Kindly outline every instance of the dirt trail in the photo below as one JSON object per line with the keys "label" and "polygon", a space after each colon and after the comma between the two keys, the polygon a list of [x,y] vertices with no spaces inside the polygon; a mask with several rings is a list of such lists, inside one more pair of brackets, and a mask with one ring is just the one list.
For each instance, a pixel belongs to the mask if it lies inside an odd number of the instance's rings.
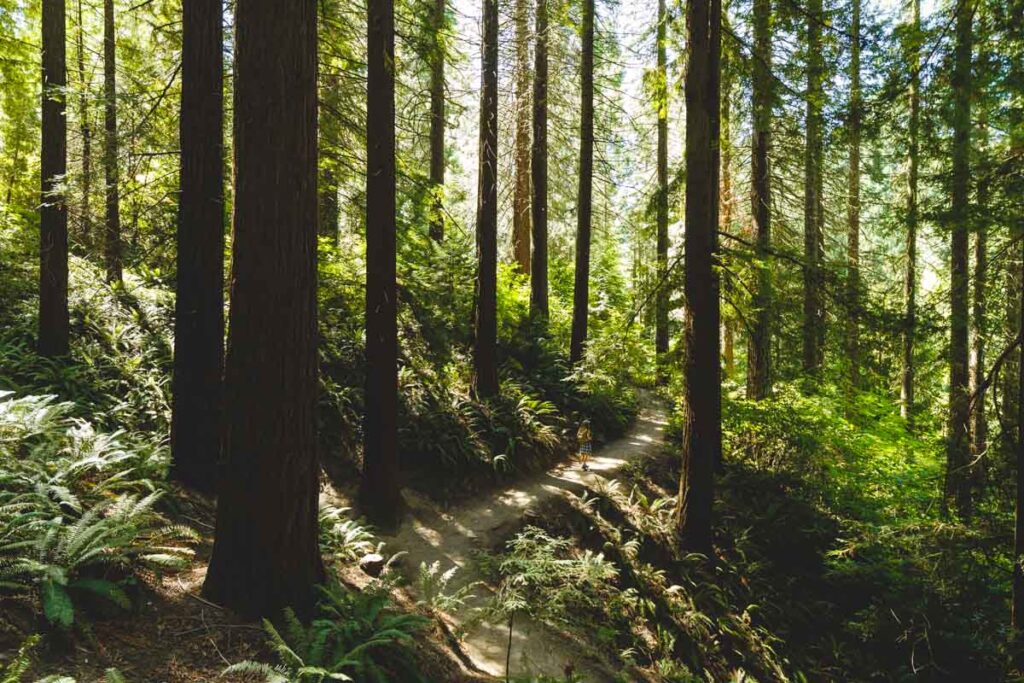
{"label": "dirt trail", "polygon": [[[665,409],[657,402],[644,400],[644,406],[627,435],[596,450],[590,461],[591,471],[584,473],[575,464],[565,464],[525,479],[509,489],[487,494],[445,511],[424,497],[405,492],[409,515],[395,536],[382,537],[391,552],[406,551],[400,562],[410,578],[414,578],[421,563],[440,562],[441,572],[457,564],[461,584],[478,579],[474,569],[473,552],[497,547],[520,527],[525,513],[547,500],[570,493],[578,495],[600,478],[609,478],[630,461],[662,447],[667,420]],[[561,680],[568,662],[589,681],[611,681],[614,672],[599,662],[583,660],[580,649],[567,636],[541,624],[517,618],[513,633],[512,676],[544,674]],[[483,623],[472,627],[462,644],[463,649],[476,668],[490,675],[504,677],[508,634],[507,625]],[[451,615],[451,621],[461,627],[466,616]]]}

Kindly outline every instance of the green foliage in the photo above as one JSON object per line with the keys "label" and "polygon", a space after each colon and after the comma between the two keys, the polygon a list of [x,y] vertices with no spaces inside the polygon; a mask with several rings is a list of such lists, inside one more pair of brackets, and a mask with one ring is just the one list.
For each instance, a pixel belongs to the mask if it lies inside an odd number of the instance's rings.
{"label": "green foliage", "polygon": [[317,607],[317,616],[307,625],[302,623],[290,609],[286,610],[279,626],[265,619],[264,626],[270,646],[279,661],[275,666],[249,660],[225,668],[223,674],[241,673],[259,676],[269,683],[320,683],[324,681],[374,681],[381,683],[392,681],[422,681],[411,658],[410,648],[414,635],[423,629],[429,621],[419,615],[396,613],[390,606],[387,592],[370,588],[363,592],[351,591],[336,583],[321,589],[322,598]]}
{"label": "green foliage", "polygon": [[190,529],[170,523],[154,509],[163,492],[152,476],[161,476],[167,464],[164,448],[129,440],[125,433],[98,434],[88,422],[68,416],[73,407],[46,397],[28,396],[14,399],[10,392],[0,394],[0,544],[0,592],[37,594],[45,619],[53,626],[66,629],[75,623],[77,599],[88,593],[125,609],[130,605],[125,586],[134,570],[173,570],[187,566],[193,554],[189,544],[197,538]]}
{"label": "green foliage", "polygon": [[379,551],[382,545],[378,543],[370,528],[347,516],[349,509],[326,505],[321,507],[319,514],[320,546],[324,557],[341,562],[354,562],[368,553]]}
{"label": "green foliage", "polygon": [[456,578],[459,567],[455,565],[442,572],[440,560],[429,564],[421,561],[417,574],[415,585],[420,604],[431,610],[446,612],[452,612],[460,610],[466,606],[467,601],[478,587],[484,584],[480,581],[473,581],[458,587],[453,586],[453,582]]}

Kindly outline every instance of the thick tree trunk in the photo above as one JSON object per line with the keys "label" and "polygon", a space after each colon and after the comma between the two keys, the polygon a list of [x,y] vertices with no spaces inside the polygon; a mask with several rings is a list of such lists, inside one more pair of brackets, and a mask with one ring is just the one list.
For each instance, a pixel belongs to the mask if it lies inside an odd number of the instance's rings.
{"label": "thick tree trunk", "polygon": [[970,103],[972,83],[972,41],[973,3],[968,2],[961,7],[956,20],[956,43],[952,78],[953,90],[953,122],[950,269],[951,322],[950,335],[950,383],[945,502],[953,501],[961,516],[968,517],[971,512],[970,482],[966,468],[969,463],[969,362],[968,339],[969,320],[968,299],[969,284],[968,279],[970,216],[969,205],[971,108]]}
{"label": "thick tree trunk", "polygon": [[668,229],[668,99],[667,76],[667,12],[665,0],[659,0],[658,5],[656,86],[655,103],[657,110],[657,183],[656,210],[656,233],[657,287],[655,307],[655,348],[657,360],[658,384],[664,384],[668,378],[666,354],[669,350],[669,325],[670,289],[667,282],[669,240]]}
{"label": "thick tree trunk", "polygon": [[531,153],[530,135],[531,121],[529,53],[529,13],[528,0],[515,0],[514,12],[516,61],[515,74],[515,180],[514,184],[512,246],[514,262],[520,272],[528,275],[531,267],[530,157]]}
{"label": "thick tree trunk", "polygon": [[803,371],[812,378],[819,378],[822,369],[824,328],[825,323],[822,287],[823,233],[822,219],[823,111],[824,98],[823,85],[824,62],[822,48],[822,29],[823,21],[822,0],[809,0],[807,15],[808,48],[805,150],[804,226],[804,260],[803,345]]}
{"label": "thick tree trunk", "polygon": [[846,352],[849,365],[851,387],[859,387],[861,379],[859,332],[861,314],[860,237],[860,155],[862,106],[861,101],[861,53],[860,42],[861,0],[852,0],[850,82],[849,121],[848,236],[847,259],[847,297],[848,311],[846,335]]}
{"label": "thick tree trunk", "polygon": [[318,544],[318,466],[316,454],[317,332],[316,271],[317,178],[316,1],[236,0],[234,131],[235,173],[235,205],[228,349],[225,366],[225,451],[228,476],[223,477],[218,503],[215,545],[204,588],[205,597],[247,616],[277,617],[289,605],[305,616],[313,609],[315,585],[324,579]]}
{"label": "thick tree trunk", "polygon": [[368,5],[367,146],[366,287],[366,409],[364,421],[364,465],[361,492],[362,505],[374,522],[389,529],[397,524],[400,501],[397,442],[398,380],[397,371],[396,194],[395,106],[394,51],[394,0],[370,0]]}
{"label": "thick tree trunk", "polygon": [[918,202],[920,103],[920,0],[912,0],[912,21],[908,67],[911,73],[910,92],[909,151],[908,167],[907,208],[906,265],[904,288],[904,321],[901,378],[901,414],[910,429],[913,425],[915,365],[914,361],[916,326],[917,254],[917,236],[919,215]]}
{"label": "thick tree trunk", "polygon": [[690,52],[686,75],[686,193],[684,257],[685,339],[685,380],[683,461],[677,515],[677,526],[681,547],[710,556],[712,549],[712,506],[715,468],[721,457],[721,395],[719,341],[720,315],[717,236],[718,222],[720,45],[721,5],[719,0],[692,0],[687,6],[688,41]]}
{"label": "thick tree trunk", "polygon": [[[732,119],[731,94],[734,67],[730,54],[727,50],[722,55],[721,61],[720,126],[720,172],[721,178],[719,204],[719,223],[721,231],[730,232],[732,221],[732,205],[733,199],[731,166],[732,158],[731,119]],[[730,380],[735,370],[735,342],[736,326],[733,317],[722,321],[722,333],[723,377]]]}
{"label": "thick tree trunk", "polygon": [[570,348],[570,363],[574,365],[582,360],[588,335],[589,283],[592,217],[592,197],[594,130],[594,0],[583,0],[582,22],[581,93],[580,153],[577,210],[577,224],[573,308]]}
{"label": "thick tree trunk", "polygon": [[119,196],[118,139],[116,90],[116,65],[114,0],[104,0],[104,91],[105,109],[104,122],[105,232],[104,247],[106,278],[108,282],[120,282],[122,278],[121,224],[120,219]]}
{"label": "thick tree trunk", "polygon": [[547,141],[548,29],[547,0],[537,0],[535,23],[536,29],[533,92],[533,136],[531,150],[532,203],[532,235],[533,247],[531,269],[531,312],[536,318],[546,319],[549,313],[548,294],[548,272],[547,187],[548,183],[547,172],[548,166]]}
{"label": "thick tree trunk", "polygon": [[430,91],[431,112],[429,137],[430,145],[430,158],[429,181],[432,194],[432,201],[430,225],[430,237],[436,241],[443,241],[445,224],[443,203],[445,176],[445,126],[446,122],[445,103],[445,61],[446,57],[443,34],[445,27],[446,0],[434,0],[433,26],[435,33],[435,40],[430,57],[430,68],[431,72]]}
{"label": "thick tree trunk", "polygon": [[216,488],[221,436],[221,398],[224,348],[223,273],[224,247],[223,40],[221,3],[208,0],[183,0],[182,87],[180,125],[180,192],[177,234],[177,262],[171,443],[173,476],[190,485],[208,491]]}
{"label": "thick tree trunk", "polygon": [[82,0],[77,1],[77,65],[79,81],[79,129],[82,142],[82,193],[79,211],[79,231],[81,244],[87,254],[92,251],[92,231],[91,199],[92,185],[92,130],[90,120],[89,95],[90,85],[85,66],[85,54]]}
{"label": "thick tree trunk", "polygon": [[[974,253],[974,283],[972,307],[972,318],[970,395],[975,397],[972,406],[970,434],[970,455],[975,463],[974,483],[981,485],[985,469],[985,455],[988,448],[988,428],[986,404],[986,392],[983,387],[986,371],[987,331],[988,243],[987,207],[990,191],[988,179],[984,174],[978,183],[976,198],[975,246]],[[983,120],[980,132],[979,148],[986,151],[988,136],[987,125]]]}
{"label": "thick tree trunk", "polygon": [[63,185],[66,171],[67,143],[66,117],[66,21],[64,0],[44,0],[42,10],[42,98],[40,170],[41,179],[38,350],[43,356],[66,356],[69,348],[68,278],[68,230],[66,197]]}
{"label": "thick tree trunk", "polygon": [[498,103],[497,98],[498,64],[498,0],[483,0],[483,30],[481,50],[482,68],[482,83],[480,100],[477,228],[476,232],[478,269],[476,288],[473,391],[477,397],[484,398],[496,395],[499,389],[497,367],[497,186]]}
{"label": "thick tree trunk", "polygon": [[772,93],[771,55],[771,0],[754,0],[753,121],[752,139],[751,198],[756,244],[757,265],[753,296],[754,319],[748,345],[747,397],[754,400],[762,400],[771,394],[772,281],[769,249],[771,240],[771,205],[769,157],[771,142]]}

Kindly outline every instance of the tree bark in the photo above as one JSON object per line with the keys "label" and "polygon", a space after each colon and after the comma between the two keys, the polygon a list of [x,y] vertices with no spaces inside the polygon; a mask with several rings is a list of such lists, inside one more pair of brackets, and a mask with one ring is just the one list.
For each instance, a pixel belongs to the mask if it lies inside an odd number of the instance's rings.
{"label": "tree bark", "polygon": [[[987,175],[983,175],[977,186],[975,217],[974,282],[972,309],[972,318],[970,395],[976,396],[972,406],[970,433],[970,450],[972,461],[976,461],[975,483],[980,484],[985,470],[984,456],[988,448],[988,428],[986,404],[986,393],[984,385],[986,369],[987,331],[988,243],[987,211],[990,188]],[[983,111],[979,145],[980,150],[987,150],[988,132]]]}
{"label": "tree bark", "polygon": [[590,252],[591,250],[593,157],[594,137],[594,0],[582,0],[583,6],[582,19],[581,95],[580,154],[578,188],[576,245],[573,308],[570,348],[570,363],[575,366],[583,359],[588,333]]}
{"label": "tree bark", "polygon": [[[1024,351],[1020,351],[1018,357],[1017,375],[1016,454],[1016,485],[1015,508],[1014,561],[1012,591],[1012,606],[1011,623],[1019,653],[1021,640],[1024,635]],[[1024,282],[1024,231],[1018,230],[1019,248],[1019,263],[1018,282]],[[1019,324],[1024,324],[1024,295],[1018,298],[1019,309],[1017,313]],[[1021,655],[1017,654],[1015,663],[1018,668],[1022,667]],[[1017,143],[1018,150],[1024,150],[1024,146],[1019,139]]]}
{"label": "tree bark", "polygon": [[861,49],[860,44],[861,0],[852,0],[851,37],[849,124],[849,173],[847,269],[847,295],[848,311],[846,335],[846,351],[850,374],[850,386],[859,387],[861,380],[859,329],[862,312],[861,295],[860,256],[860,157],[862,105],[861,100]]}
{"label": "tree bark", "polygon": [[771,145],[772,89],[771,16],[771,0],[754,0],[753,121],[752,139],[751,198],[756,244],[756,276],[753,295],[754,320],[748,344],[747,396],[754,400],[762,400],[771,394],[772,281],[770,258],[771,228],[771,195],[769,157]]}
{"label": "tree bark", "polygon": [[914,360],[916,328],[917,255],[917,236],[919,216],[918,199],[920,101],[920,0],[912,0],[912,20],[908,66],[911,72],[910,91],[909,154],[908,162],[906,262],[904,289],[904,323],[901,374],[901,414],[909,429],[913,427],[915,365]]}
{"label": "tree bark", "polygon": [[953,135],[952,166],[950,280],[951,313],[950,330],[950,383],[945,496],[945,502],[953,501],[962,517],[969,517],[971,510],[971,498],[968,474],[965,470],[969,462],[969,362],[968,339],[969,320],[968,301],[969,284],[968,279],[970,216],[969,207],[970,157],[972,41],[973,3],[967,2],[961,6],[956,19],[956,40],[952,78],[953,92]]}
{"label": "tree bark", "polygon": [[681,547],[710,556],[712,549],[712,509],[715,468],[721,457],[721,389],[719,335],[720,315],[717,236],[718,230],[719,158],[720,46],[721,0],[692,0],[687,6],[688,43],[690,51],[686,75],[686,196],[684,249],[685,349],[684,373],[685,377],[683,461],[676,523]]}
{"label": "tree bark", "polygon": [[515,0],[514,12],[516,61],[515,78],[515,113],[516,117],[515,148],[515,177],[513,201],[513,226],[512,235],[513,259],[518,271],[529,276],[531,265],[530,157],[531,153],[530,134],[531,122],[529,52],[529,13],[528,0]]}
{"label": "tree bark", "polygon": [[445,126],[446,122],[445,103],[445,65],[446,53],[443,35],[445,27],[446,0],[434,0],[433,26],[435,33],[435,41],[431,52],[430,67],[431,73],[430,92],[431,112],[429,137],[430,143],[430,158],[429,181],[432,194],[432,202],[430,226],[430,237],[438,242],[443,241],[445,228],[443,199],[445,178]]}
{"label": "tree bark", "polygon": [[548,33],[547,0],[537,0],[535,23],[536,29],[533,92],[533,136],[531,150],[532,208],[532,237],[533,247],[531,265],[531,288],[530,309],[535,318],[546,319],[549,313],[548,292],[548,230],[547,226],[548,178],[547,132]]}
{"label": "tree bark", "polygon": [[41,178],[38,349],[43,356],[65,356],[69,350],[68,272],[68,232],[67,207],[64,186],[67,153],[66,106],[66,17],[64,0],[44,0],[42,7],[42,71],[40,172]]}
{"label": "tree bark", "polygon": [[104,128],[105,218],[105,256],[106,278],[108,282],[121,282],[123,269],[119,199],[118,136],[116,90],[116,65],[114,0],[104,0],[104,95],[105,105]]}
{"label": "tree bark", "polygon": [[480,101],[478,196],[476,240],[478,269],[476,288],[473,390],[478,398],[487,398],[496,395],[499,389],[497,367],[497,177],[498,111],[497,92],[498,70],[498,0],[483,0],[483,31],[481,48],[482,70],[482,83]]}
{"label": "tree bark", "polygon": [[246,616],[276,617],[284,607],[293,606],[301,616],[312,613],[315,585],[325,577],[318,547],[318,466],[316,453],[317,335],[317,183],[316,0],[236,0],[234,127],[235,201],[229,337],[225,368],[225,446],[227,470],[218,501],[215,545],[204,588],[205,596]]}
{"label": "tree bark", "polygon": [[82,144],[82,191],[79,221],[79,232],[82,245],[87,253],[92,251],[92,217],[91,213],[92,173],[92,132],[89,102],[90,83],[86,72],[82,0],[77,1],[77,67],[79,79],[79,127]]}
{"label": "tree bark", "polygon": [[224,336],[223,290],[224,230],[223,58],[222,4],[208,0],[184,0],[182,35],[182,87],[180,121],[180,190],[177,236],[177,262],[171,443],[173,476],[188,485],[211,492],[215,487],[220,454]]}
{"label": "tree bark", "polygon": [[398,371],[396,252],[396,173],[394,43],[394,0],[370,0],[368,8],[367,134],[366,235],[367,244],[366,331],[367,346],[366,409],[364,420],[364,457],[361,502],[373,522],[386,528],[394,528],[398,520],[400,497],[397,445]]}
{"label": "tree bark", "polygon": [[655,105],[657,109],[657,186],[656,209],[656,233],[657,289],[655,307],[655,348],[657,363],[657,382],[664,385],[668,379],[666,354],[669,350],[669,323],[670,289],[667,282],[669,240],[668,227],[668,99],[667,76],[667,12],[665,0],[658,0],[657,55]]}
{"label": "tree bark", "polygon": [[803,372],[813,379],[817,379],[822,371],[824,327],[825,323],[822,289],[823,227],[821,223],[822,213],[823,108],[824,100],[823,84],[824,64],[822,40],[823,13],[821,0],[809,0],[806,26],[808,38],[807,91],[805,125],[804,252],[803,353]]}

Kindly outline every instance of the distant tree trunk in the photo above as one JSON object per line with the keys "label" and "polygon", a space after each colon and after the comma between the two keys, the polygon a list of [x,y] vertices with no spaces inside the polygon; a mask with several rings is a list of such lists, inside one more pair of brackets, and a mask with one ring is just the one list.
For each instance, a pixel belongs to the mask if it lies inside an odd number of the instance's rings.
{"label": "distant tree trunk", "polygon": [[333,169],[328,168],[321,172],[318,204],[319,208],[318,227],[318,234],[329,239],[332,243],[337,243],[339,236],[339,224],[340,212],[338,196],[339,186],[337,176]]}
{"label": "distant tree trunk", "polygon": [[79,125],[82,144],[82,192],[80,208],[79,227],[80,238],[85,251],[90,252],[92,248],[92,227],[91,204],[92,180],[92,130],[90,122],[89,99],[90,84],[86,74],[82,0],[77,1],[77,65],[80,91],[79,96]]}
{"label": "distant tree trunk", "polygon": [[104,147],[105,197],[105,256],[106,278],[108,282],[120,282],[122,278],[121,229],[119,203],[118,135],[117,126],[115,30],[114,0],[104,0],[104,89],[105,109],[104,126],[105,132]]}
{"label": "distant tree trunk", "polygon": [[367,372],[365,389],[366,407],[364,422],[364,464],[361,494],[362,505],[374,522],[391,529],[398,521],[400,498],[397,446],[398,372],[396,253],[396,174],[394,44],[394,0],[369,0],[368,12],[367,132],[366,238],[367,242],[366,333]]}
{"label": "distant tree trunk", "polygon": [[655,103],[657,110],[657,165],[656,234],[657,283],[655,323],[655,348],[657,360],[657,380],[660,385],[666,383],[668,378],[666,365],[669,346],[669,322],[670,290],[667,281],[669,240],[668,227],[668,99],[667,76],[667,12],[665,0],[658,0],[657,49],[657,61]]}
{"label": "distant tree trunk", "polygon": [[[732,158],[731,121],[732,117],[731,100],[731,92],[733,77],[733,64],[729,51],[724,51],[721,58],[721,88],[720,125],[721,131],[719,148],[721,157],[720,170],[721,179],[719,203],[720,229],[729,233],[732,223],[732,203],[733,199],[731,166]],[[733,318],[722,320],[722,336],[723,374],[726,379],[731,378],[735,370],[735,334],[736,328]]]}
{"label": "distant tree trunk", "polygon": [[681,547],[710,556],[712,549],[712,510],[715,467],[721,456],[721,388],[719,342],[720,315],[717,236],[718,218],[720,59],[721,0],[692,0],[687,5],[688,46],[690,51],[685,83],[686,103],[686,191],[684,260],[685,334],[685,372],[683,461],[677,515],[677,527]]}
{"label": "distant tree trunk", "polygon": [[[1017,401],[1019,390],[1017,382],[1021,353],[1018,347],[1007,358],[1000,376],[1001,415],[1000,422],[1005,428],[1001,431],[1002,452],[1012,458],[1016,442],[1018,406]],[[1019,334],[1021,322],[1020,316],[1022,293],[1021,265],[1018,261],[1016,254],[1010,254],[1005,261],[1004,283],[1006,295],[1003,325],[1005,338],[1013,340]]]}
{"label": "distant tree trunk", "polygon": [[210,492],[216,487],[221,435],[221,401],[224,343],[223,283],[224,237],[223,55],[222,4],[208,0],[184,0],[182,35],[182,88],[180,118],[180,190],[177,236],[177,262],[171,443],[173,475],[180,481]]}
{"label": "distant tree trunk", "polygon": [[430,227],[430,237],[438,242],[443,241],[445,228],[443,199],[445,178],[445,126],[446,122],[445,103],[445,52],[443,34],[445,26],[446,0],[434,0],[434,8],[433,23],[435,38],[430,57],[430,70],[431,74],[430,89],[431,112],[429,137],[430,143],[430,175],[429,179],[432,195],[432,203]]}
{"label": "distant tree trunk", "polygon": [[901,378],[901,414],[910,429],[913,425],[915,364],[914,357],[916,326],[917,251],[917,235],[919,215],[918,198],[920,104],[920,0],[912,0],[912,15],[911,42],[908,66],[911,72],[907,204],[906,269],[904,288],[904,321]]}
{"label": "distant tree trunk", "polygon": [[67,203],[63,185],[66,172],[67,136],[65,112],[66,106],[66,21],[64,0],[44,0],[42,7],[42,96],[40,172],[41,177],[39,310],[38,325],[38,351],[45,356],[64,356],[69,350]]}
{"label": "distant tree trunk", "polygon": [[590,252],[591,247],[593,151],[594,143],[594,0],[582,0],[581,112],[579,176],[577,210],[577,225],[573,309],[570,349],[570,363],[575,365],[583,359],[588,333]]}
{"label": "distant tree trunk", "polygon": [[846,335],[847,359],[850,365],[850,385],[858,388],[861,380],[859,330],[861,314],[860,241],[860,183],[861,103],[861,55],[860,40],[861,0],[852,0],[851,39],[849,122],[849,188],[848,209],[847,288],[848,313]]}
{"label": "distant tree trunk", "polygon": [[807,15],[808,52],[805,133],[804,243],[803,364],[803,371],[812,378],[818,378],[822,369],[823,351],[821,343],[824,337],[824,305],[822,289],[823,231],[822,223],[823,107],[824,100],[823,83],[824,63],[822,41],[822,29],[823,21],[822,0],[809,0]]}
{"label": "distant tree trunk", "polygon": [[771,144],[772,91],[771,14],[771,0],[754,0],[753,121],[752,139],[751,198],[756,244],[757,265],[753,296],[754,319],[748,345],[747,397],[754,400],[762,400],[771,394],[772,282],[769,251],[771,239],[771,205],[769,155]]}
{"label": "distant tree trunk", "polygon": [[480,102],[478,198],[476,239],[478,268],[476,288],[473,391],[480,399],[497,395],[499,388],[497,366],[497,187],[497,124],[498,109],[497,92],[498,70],[498,0],[483,0],[483,30],[481,50],[482,66],[482,82]]}
{"label": "distant tree trunk", "polygon": [[[1016,485],[1015,508],[1014,562],[1012,592],[1012,608],[1011,623],[1018,646],[1024,634],[1024,351],[1019,356],[1017,380],[1016,449]],[[1024,282],[1024,232],[1018,232],[1020,265],[1017,282]],[[1017,298],[1020,306],[1017,314],[1020,324],[1024,324],[1024,295]],[[1016,664],[1019,669],[1022,663],[1018,654]]]}
{"label": "distant tree trunk", "polygon": [[[975,463],[974,483],[981,485],[986,467],[984,456],[988,448],[988,428],[986,404],[986,392],[983,387],[986,371],[987,331],[988,245],[988,234],[987,215],[990,185],[986,172],[977,183],[975,222],[974,281],[972,316],[970,395],[975,397],[972,407],[970,431],[970,454]],[[983,110],[981,118],[979,149],[987,152],[988,142],[987,116]]]}
{"label": "distant tree trunk", "polygon": [[531,118],[529,54],[529,13],[528,0],[515,0],[514,10],[516,59],[515,86],[516,129],[515,136],[515,180],[513,202],[513,257],[518,270],[528,276],[531,266],[530,239],[531,235],[530,184],[530,159],[531,151],[530,136]]}
{"label": "distant tree trunk", "polygon": [[533,248],[531,268],[531,312],[536,317],[546,319],[549,313],[548,294],[548,249],[547,210],[548,196],[547,117],[548,53],[548,31],[547,0],[537,0],[535,21],[536,31],[533,95],[533,135],[531,151],[532,198],[532,234]]}
{"label": "distant tree trunk", "polygon": [[971,498],[968,474],[965,470],[969,463],[969,362],[968,339],[969,320],[968,301],[969,284],[968,279],[970,216],[969,205],[970,157],[972,41],[973,3],[967,2],[961,7],[956,20],[956,41],[952,79],[953,89],[953,126],[950,264],[951,268],[950,291],[951,301],[949,417],[946,474],[945,501],[953,501],[962,517],[969,517],[971,510]]}
{"label": "distant tree trunk", "polygon": [[221,482],[214,547],[203,595],[248,617],[277,617],[287,605],[308,617],[314,604],[314,586],[325,578],[318,545],[318,466],[316,453],[317,335],[316,267],[317,195],[316,0],[236,0],[234,128],[235,178],[234,228],[228,347],[225,365],[225,445],[227,473]]}

